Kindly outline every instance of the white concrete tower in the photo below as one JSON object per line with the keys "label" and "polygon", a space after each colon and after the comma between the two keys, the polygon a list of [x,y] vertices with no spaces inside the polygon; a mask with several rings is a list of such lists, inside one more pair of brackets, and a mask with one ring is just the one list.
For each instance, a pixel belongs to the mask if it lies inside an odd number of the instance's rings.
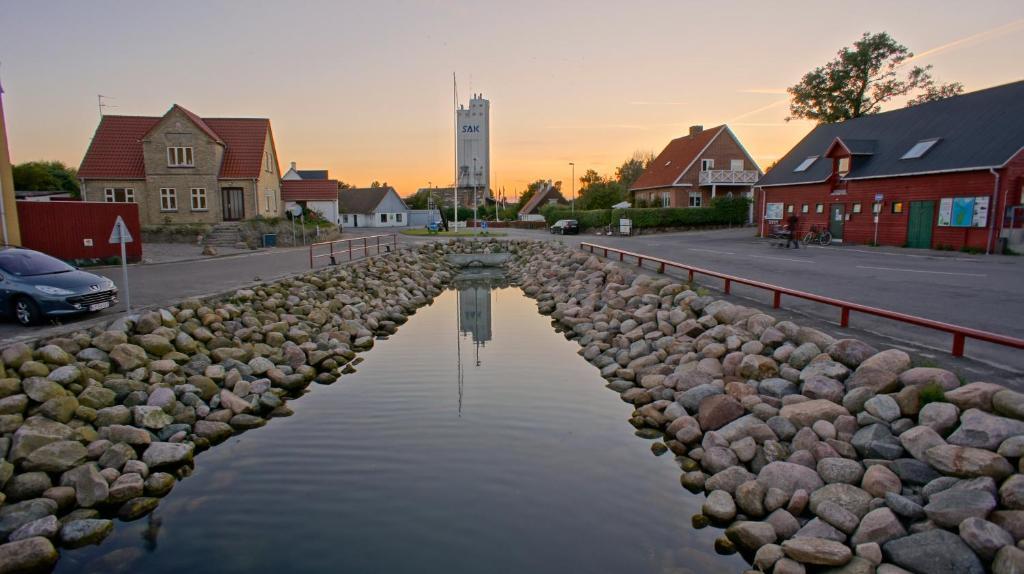
{"label": "white concrete tower", "polygon": [[489,100],[483,99],[482,94],[474,94],[469,103],[468,109],[460,105],[457,115],[458,130],[457,143],[459,178],[458,186],[469,190],[476,189],[479,203],[483,204],[484,198],[489,196],[490,181],[489,118]]}

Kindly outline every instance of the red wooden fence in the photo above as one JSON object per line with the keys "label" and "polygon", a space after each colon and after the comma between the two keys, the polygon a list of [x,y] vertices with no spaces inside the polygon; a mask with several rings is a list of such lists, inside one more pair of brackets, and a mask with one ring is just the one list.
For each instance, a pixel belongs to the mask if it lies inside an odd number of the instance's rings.
{"label": "red wooden fence", "polygon": [[17,207],[23,247],[40,251],[64,260],[87,259],[103,259],[114,256],[120,256],[120,244],[109,244],[109,238],[117,217],[121,215],[135,241],[126,245],[128,261],[139,261],[142,257],[141,232],[138,213],[138,205],[133,203],[116,203],[69,201],[55,201],[43,202],[17,201]]}

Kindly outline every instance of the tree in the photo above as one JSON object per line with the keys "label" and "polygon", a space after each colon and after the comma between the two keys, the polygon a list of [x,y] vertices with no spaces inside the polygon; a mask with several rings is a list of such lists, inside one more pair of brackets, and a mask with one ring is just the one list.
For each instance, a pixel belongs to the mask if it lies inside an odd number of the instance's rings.
{"label": "tree", "polygon": [[[788,120],[798,118],[814,120],[820,123],[832,123],[879,112],[882,104],[895,97],[908,95],[918,90],[926,90],[935,84],[930,73],[931,66],[915,66],[903,72],[902,68],[914,54],[886,33],[876,34],[866,33],[850,47],[843,47],[832,61],[807,73],[800,82],[787,90],[792,97]],[[957,89],[952,85],[934,87],[938,93],[948,93]]]}
{"label": "tree", "polygon": [[615,170],[615,177],[624,189],[628,190],[653,161],[654,157],[652,152],[646,152],[636,151],[631,158],[627,160]]}
{"label": "tree", "polygon": [[532,197],[535,193],[546,185],[547,185],[547,180],[539,179],[529,184],[524,192],[520,196],[517,205],[517,210],[522,208]]}
{"label": "tree", "polygon": [[79,190],[77,178],[77,170],[69,167],[58,161],[35,161],[19,164],[12,168],[15,189],[26,191],[66,191],[71,192],[77,197]]}
{"label": "tree", "polygon": [[949,84],[939,85],[928,85],[921,94],[907,102],[908,107],[925,103],[939,100],[962,94],[964,90],[963,85],[957,81]]}
{"label": "tree", "polygon": [[626,189],[616,180],[607,179],[589,185],[585,188],[581,190],[578,200],[579,208],[584,210],[603,209],[609,209],[614,205],[624,200],[626,193]]}
{"label": "tree", "polygon": [[[379,188],[384,186],[379,182],[380,181],[375,180],[370,184],[370,188]],[[387,183],[383,184],[386,185],[386,184]]]}

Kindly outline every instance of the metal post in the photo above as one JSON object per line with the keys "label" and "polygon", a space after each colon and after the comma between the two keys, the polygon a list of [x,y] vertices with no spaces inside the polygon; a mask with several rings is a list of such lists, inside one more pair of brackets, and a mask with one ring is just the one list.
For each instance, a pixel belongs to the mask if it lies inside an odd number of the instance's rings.
{"label": "metal post", "polygon": [[955,357],[962,357],[964,352],[965,338],[964,333],[954,333],[954,337],[952,349],[951,354]]}
{"label": "metal post", "polygon": [[352,244],[352,239],[347,239],[348,245],[349,261],[352,261],[353,257]]}
{"label": "metal post", "polygon": [[575,165],[574,162],[570,162],[572,176],[571,183],[572,187],[571,212],[574,216],[575,196],[575,182],[574,169]]}
{"label": "metal post", "polygon": [[123,279],[125,298],[126,312],[130,313],[131,306],[130,301],[130,291],[128,283],[128,271],[126,257],[126,247],[124,235],[124,231],[122,229],[120,240],[120,249],[123,274]]}
{"label": "metal post", "polygon": [[303,244],[306,244],[307,240],[306,237],[306,231],[304,217],[304,212],[300,217],[300,222],[302,230]]}

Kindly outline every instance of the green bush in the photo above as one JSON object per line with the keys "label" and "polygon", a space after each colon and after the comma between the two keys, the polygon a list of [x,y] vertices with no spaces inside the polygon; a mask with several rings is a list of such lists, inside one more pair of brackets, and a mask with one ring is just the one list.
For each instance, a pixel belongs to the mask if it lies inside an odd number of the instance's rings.
{"label": "green bush", "polygon": [[572,211],[561,206],[549,205],[540,210],[549,226],[561,219],[577,219],[582,229],[603,228],[623,218],[631,219],[635,228],[694,227],[717,225],[741,225],[747,221],[749,201],[746,197],[723,197],[714,198],[708,208],[636,208],[607,210]]}
{"label": "green bush", "polygon": [[920,407],[933,402],[947,402],[945,396],[944,390],[938,383],[930,383],[921,387],[919,394]]}

